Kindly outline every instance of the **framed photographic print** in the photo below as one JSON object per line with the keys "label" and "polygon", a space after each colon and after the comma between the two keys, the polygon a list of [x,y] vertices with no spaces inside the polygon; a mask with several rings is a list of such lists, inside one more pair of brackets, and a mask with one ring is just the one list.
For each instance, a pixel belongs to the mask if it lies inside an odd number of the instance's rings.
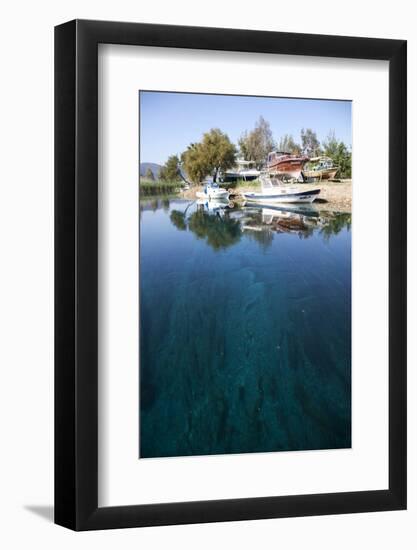
{"label": "framed photographic print", "polygon": [[406,508],[406,41],[77,20],[55,27],[55,186],[56,328],[55,351],[55,522],[75,530],[84,530],[393,510]]}

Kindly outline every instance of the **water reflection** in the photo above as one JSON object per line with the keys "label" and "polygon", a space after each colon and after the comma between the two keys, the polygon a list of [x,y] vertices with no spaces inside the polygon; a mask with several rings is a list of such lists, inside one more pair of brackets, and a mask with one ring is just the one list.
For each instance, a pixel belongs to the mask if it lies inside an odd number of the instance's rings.
{"label": "water reflection", "polygon": [[205,240],[214,250],[224,249],[238,243],[242,236],[242,232],[240,220],[234,219],[230,216],[230,209],[228,205],[210,204],[214,202],[213,200],[208,204],[198,204],[196,211],[191,214],[188,221],[188,229],[195,234],[197,238]]}
{"label": "water reflection", "polygon": [[313,205],[301,205],[237,204],[227,200],[195,201],[172,199],[166,197],[140,201],[140,211],[153,210],[163,210],[167,213],[172,224],[178,231],[191,231],[198,239],[203,240],[214,250],[220,250],[225,249],[236,244],[244,237],[257,243],[265,251],[271,246],[275,236],[282,234],[292,234],[301,239],[308,239],[314,234],[318,234],[326,241],[338,234],[345,228],[349,231],[351,226],[351,213],[326,211],[319,209]]}
{"label": "water reflection", "polygon": [[187,228],[185,213],[181,211],[177,210],[172,210],[170,214],[170,219],[172,223],[178,230],[185,231]]}
{"label": "water reflection", "polygon": [[139,205],[139,212],[141,217],[142,212],[151,211],[155,212],[162,209],[166,212],[169,212],[171,202],[176,199],[175,195],[171,196],[167,195],[157,195],[150,197],[144,198],[140,198]]}
{"label": "water reflection", "polygon": [[340,233],[345,226],[350,232],[351,224],[351,212],[347,213],[339,213],[335,216],[331,216],[327,219],[327,223],[323,224],[320,232],[324,238],[329,239],[332,235],[336,235]]}

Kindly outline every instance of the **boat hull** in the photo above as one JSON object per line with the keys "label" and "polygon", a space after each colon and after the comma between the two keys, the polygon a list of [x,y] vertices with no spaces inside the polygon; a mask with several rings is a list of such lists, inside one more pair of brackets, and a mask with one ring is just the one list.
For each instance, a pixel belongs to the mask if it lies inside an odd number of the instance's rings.
{"label": "boat hull", "polygon": [[270,203],[312,203],[316,199],[320,192],[320,189],[312,189],[314,190],[294,192],[270,194],[252,193],[244,193],[244,197],[247,201],[251,202]]}
{"label": "boat hull", "polygon": [[307,171],[302,171],[302,174],[304,179],[324,180],[329,180],[334,179],[337,173],[338,169],[339,168],[330,168],[321,170],[313,171],[315,170]]}
{"label": "boat hull", "polygon": [[275,176],[279,178],[283,178],[286,177],[296,179],[300,177],[302,170],[308,159],[307,157],[296,157],[288,155],[280,156],[270,160],[268,164],[268,171],[271,176]]}
{"label": "boat hull", "polygon": [[220,200],[228,199],[229,195],[228,191],[223,189],[219,190],[209,190],[208,193],[202,192],[196,192],[196,197],[201,198],[199,199]]}

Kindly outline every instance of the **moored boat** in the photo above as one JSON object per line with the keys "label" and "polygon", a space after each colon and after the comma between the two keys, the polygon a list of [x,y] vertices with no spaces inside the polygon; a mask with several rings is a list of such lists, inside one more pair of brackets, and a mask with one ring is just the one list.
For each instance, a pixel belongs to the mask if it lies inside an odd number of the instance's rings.
{"label": "moored boat", "polygon": [[309,164],[312,163],[310,167],[307,166],[307,170],[302,170],[303,179],[307,181],[310,180],[317,181],[334,179],[339,169],[339,166],[333,164],[333,160],[328,157],[323,156],[317,157],[309,159]]}
{"label": "moored boat", "polygon": [[270,177],[262,176],[260,178],[262,187],[260,193],[252,192],[247,192],[243,194],[245,199],[250,202],[273,203],[312,203],[318,196],[320,192],[320,188],[306,190],[299,187],[289,186],[281,184],[273,184]]}
{"label": "moored boat", "polygon": [[221,177],[221,181],[231,183],[241,180],[246,181],[252,181],[258,178],[260,174],[260,171],[256,169],[256,164],[252,161],[247,161],[243,159],[236,159],[236,166],[232,169],[228,170],[223,173]]}
{"label": "moored boat", "polygon": [[269,174],[280,179],[290,178],[293,179],[299,179],[304,166],[309,159],[307,156],[301,155],[295,155],[283,152],[273,151],[268,154],[267,161],[267,169]]}
{"label": "moored boat", "polygon": [[203,199],[228,199],[230,193],[225,189],[221,188],[217,183],[212,182],[205,184],[202,192],[196,192],[196,197]]}

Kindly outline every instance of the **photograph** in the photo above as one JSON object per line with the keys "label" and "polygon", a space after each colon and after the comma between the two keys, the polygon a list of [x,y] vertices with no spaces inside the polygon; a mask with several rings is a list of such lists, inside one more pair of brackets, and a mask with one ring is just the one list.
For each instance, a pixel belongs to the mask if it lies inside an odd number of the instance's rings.
{"label": "photograph", "polygon": [[352,134],[352,100],[273,97],[139,90],[139,371],[139,459],[151,458],[346,449],[351,448],[352,437],[351,404],[351,346]]}
{"label": "photograph", "polygon": [[5,136],[2,163],[2,324],[0,404],[2,424],[0,547],[6,550],[90,550],[139,550],[268,549],[270,540],[288,550],[417,549],[417,468],[417,425],[417,221],[413,211],[417,197],[412,153],[417,149],[417,106],[406,98],[417,97],[417,33],[410,1],[393,6],[360,2],[336,6],[301,0],[295,5],[260,0],[253,6],[215,0],[192,9],[189,0],[138,2],[23,0],[3,3],[1,128]]}

